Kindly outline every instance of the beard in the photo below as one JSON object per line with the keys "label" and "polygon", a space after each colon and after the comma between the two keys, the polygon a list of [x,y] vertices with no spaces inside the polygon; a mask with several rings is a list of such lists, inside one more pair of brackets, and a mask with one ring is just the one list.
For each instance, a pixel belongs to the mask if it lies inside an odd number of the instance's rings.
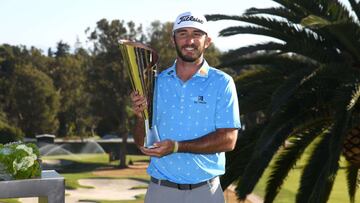
{"label": "beard", "polygon": [[[203,49],[195,46],[194,44],[181,47],[175,42],[175,46],[178,57],[182,59],[183,61],[188,62],[194,62],[199,59],[202,55],[203,53]],[[190,55],[186,55],[181,52],[181,49],[185,47],[190,47],[194,49],[194,55],[188,56]]]}

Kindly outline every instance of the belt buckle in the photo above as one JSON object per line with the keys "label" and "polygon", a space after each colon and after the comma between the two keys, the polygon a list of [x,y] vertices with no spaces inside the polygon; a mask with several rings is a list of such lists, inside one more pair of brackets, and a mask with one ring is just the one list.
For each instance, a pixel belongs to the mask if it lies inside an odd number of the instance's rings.
{"label": "belt buckle", "polygon": [[192,190],[192,185],[190,184],[177,184],[177,188],[180,190]]}

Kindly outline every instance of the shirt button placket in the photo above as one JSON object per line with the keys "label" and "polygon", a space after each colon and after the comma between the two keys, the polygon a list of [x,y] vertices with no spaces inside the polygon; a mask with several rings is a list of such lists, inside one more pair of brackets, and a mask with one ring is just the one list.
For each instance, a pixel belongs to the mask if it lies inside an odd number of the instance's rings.
{"label": "shirt button placket", "polygon": [[185,96],[186,86],[187,85],[183,84],[181,89],[180,102],[180,106],[181,112],[180,110],[181,114],[182,114],[185,108]]}

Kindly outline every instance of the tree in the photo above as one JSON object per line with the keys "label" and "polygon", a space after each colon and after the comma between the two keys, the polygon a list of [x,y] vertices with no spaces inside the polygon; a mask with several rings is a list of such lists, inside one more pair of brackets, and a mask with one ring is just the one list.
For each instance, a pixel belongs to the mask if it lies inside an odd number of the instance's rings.
{"label": "tree", "polygon": [[0,144],[5,144],[11,142],[19,141],[23,139],[24,135],[22,131],[19,129],[15,127],[10,126],[7,121],[6,115],[5,114],[2,110],[1,105],[0,106]]}
{"label": "tree", "polygon": [[[70,46],[66,43],[62,42],[64,41],[59,41],[57,44],[57,51],[55,52],[55,56],[56,58],[61,57],[68,56],[70,51]],[[52,51],[49,51],[49,55],[51,55],[50,52]]]}
{"label": "tree", "polygon": [[46,61],[39,50],[33,47],[29,50],[24,47],[5,45],[0,46],[0,105],[5,114],[6,119],[3,123],[13,129],[20,128],[26,135],[33,136],[38,133],[49,133],[54,132],[57,128],[57,121],[54,115],[58,110],[56,93],[52,85],[52,80],[40,70],[46,66]]}
{"label": "tree", "polygon": [[7,113],[10,120],[15,123],[22,129],[25,134],[31,137],[37,134],[48,133],[55,133],[57,128],[57,122],[56,115],[59,108],[59,99],[51,80],[46,74],[36,69],[30,65],[16,68],[11,78],[10,77],[13,91],[11,91],[9,96],[10,100]]}
{"label": "tree", "polygon": [[[349,10],[337,0],[273,0],[281,5],[277,7],[261,9],[253,8],[249,9],[241,16],[213,15],[207,17],[213,20],[234,20],[254,24],[227,28],[221,31],[219,35],[226,36],[245,33],[262,35],[278,39],[278,42],[271,42],[244,47],[229,52],[224,66],[237,67],[244,65],[255,64],[260,65],[245,76],[239,77],[237,83],[248,87],[239,87],[247,92],[257,82],[259,93],[245,95],[239,91],[240,102],[244,101],[249,108],[247,113],[259,112],[263,113],[262,121],[247,129],[240,136],[237,147],[229,156],[231,163],[226,174],[222,178],[222,184],[224,188],[236,179],[239,179],[237,193],[240,199],[244,199],[252,190],[272,159],[274,163],[267,184],[265,202],[273,202],[287,175],[307,148],[314,147],[310,157],[303,170],[297,195],[296,202],[327,202],[339,167],[340,157],[343,151],[349,165],[347,172],[348,187],[350,202],[355,202],[355,196],[358,180],[359,166],[359,142],[354,141],[360,139],[360,107],[358,99],[360,95],[360,41],[360,28],[359,24],[360,12],[360,3],[353,0],[349,0],[350,5]],[[285,148],[280,148],[286,141],[290,141],[291,145]],[[278,80],[272,85],[270,77],[275,75]],[[246,159],[246,154],[251,157]]]}
{"label": "tree", "polygon": [[129,22],[126,27],[124,21],[115,20],[108,22],[105,18],[97,22],[97,28],[90,33],[89,39],[94,43],[92,67],[88,72],[90,84],[89,88],[93,95],[92,102],[95,111],[94,113],[100,120],[97,129],[100,134],[114,132],[121,136],[123,140],[120,155],[120,168],[126,167],[126,148],[127,138],[129,131],[129,118],[126,109],[129,103],[129,95],[131,87],[128,80],[126,70],[123,66],[119,45],[120,40],[126,39],[129,40],[143,40],[144,38],[141,31],[141,26],[136,28],[135,24],[133,22]]}
{"label": "tree", "polygon": [[75,55],[69,53],[70,46],[60,41],[58,44],[58,50],[56,51],[55,58],[52,59],[47,68],[48,75],[53,79],[54,85],[60,97],[61,108],[58,113],[59,124],[58,135],[62,137],[65,136],[74,136],[74,135],[82,137],[88,135],[87,131],[90,131],[93,121],[90,117],[90,98],[89,94],[86,90],[86,71],[89,56],[83,50],[79,49]]}

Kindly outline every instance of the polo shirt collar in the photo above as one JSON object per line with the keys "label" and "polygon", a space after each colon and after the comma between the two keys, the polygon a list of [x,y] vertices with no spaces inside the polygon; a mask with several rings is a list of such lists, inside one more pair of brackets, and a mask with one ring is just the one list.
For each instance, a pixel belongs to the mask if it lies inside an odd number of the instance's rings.
{"label": "polo shirt collar", "polygon": [[[193,77],[202,77],[206,78],[208,77],[209,67],[209,66],[205,59],[204,60],[204,61],[202,65],[199,70],[195,73]],[[166,70],[165,71],[165,76],[176,76],[176,60],[173,65],[169,68]]]}
{"label": "polo shirt collar", "polygon": [[208,77],[209,67],[209,66],[205,59],[204,59],[203,63],[199,70],[196,72],[194,76],[202,77],[206,78]]}

